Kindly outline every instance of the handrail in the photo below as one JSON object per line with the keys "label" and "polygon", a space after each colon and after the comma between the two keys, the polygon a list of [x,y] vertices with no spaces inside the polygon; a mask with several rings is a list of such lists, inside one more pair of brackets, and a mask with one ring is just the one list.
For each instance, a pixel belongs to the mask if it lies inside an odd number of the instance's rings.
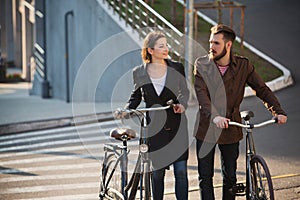
{"label": "handrail", "polygon": [[44,51],[42,47],[36,43],[34,45],[34,52],[33,52],[35,60],[35,64],[36,68],[35,69],[37,73],[40,77],[40,78],[44,79],[45,75],[44,70],[45,66],[44,68],[45,61],[44,58],[45,54],[44,56]]}
{"label": "handrail", "polygon": [[183,33],[182,33],[168,21],[163,17],[160,15],[147,4],[143,1],[142,0],[138,0],[139,4],[140,3],[147,9],[152,13],[159,19],[164,23],[171,29],[175,32],[180,36],[183,36]]}
{"label": "handrail", "polygon": [[184,58],[184,34],[182,33],[175,27],[146,3],[141,0],[103,0],[103,2],[107,2],[109,6],[113,9],[113,12],[118,14],[120,18],[124,20],[126,24],[132,27],[138,33],[140,38],[144,38],[148,32],[155,30],[160,30],[164,32],[167,38],[169,45],[169,53],[171,58],[175,60],[182,61]]}

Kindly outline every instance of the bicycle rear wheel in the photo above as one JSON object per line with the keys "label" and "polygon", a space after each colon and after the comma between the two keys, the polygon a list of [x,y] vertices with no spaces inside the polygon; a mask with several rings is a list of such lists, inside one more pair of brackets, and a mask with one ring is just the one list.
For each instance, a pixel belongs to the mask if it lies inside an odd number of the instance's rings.
{"label": "bicycle rear wheel", "polygon": [[100,189],[99,196],[100,200],[108,199],[111,200],[123,200],[124,198],[123,194],[122,193],[122,177],[121,168],[119,162],[116,158],[114,154],[109,154],[103,162],[102,167],[102,177],[100,183]]}
{"label": "bicycle rear wheel", "polygon": [[264,159],[260,156],[256,155],[251,158],[250,165],[251,163],[251,187],[250,189],[248,184],[247,199],[254,200],[274,200],[274,195],[273,186],[270,173],[266,163]]}

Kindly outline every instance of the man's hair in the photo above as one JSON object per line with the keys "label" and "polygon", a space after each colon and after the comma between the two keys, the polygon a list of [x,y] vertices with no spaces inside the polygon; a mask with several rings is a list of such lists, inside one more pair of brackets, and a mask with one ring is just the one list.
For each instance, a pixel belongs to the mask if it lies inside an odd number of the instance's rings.
{"label": "man's hair", "polygon": [[214,26],[211,28],[211,34],[215,35],[220,33],[223,34],[224,38],[226,41],[230,41],[234,42],[234,41],[236,37],[236,35],[234,31],[229,27],[223,24],[219,24]]}
{"label": "man's hair", "polygon": [[154,48],[156,41],[161,38],[165,38],[166,37],[164,33],[160,31],[154,31],[149,33],[147,33],[149,34],[145,37],[142,50],[141,53],[142,59],[144,63],[148,63],[152,62],[152,57],[150,53],[149,55],[148,48]]}

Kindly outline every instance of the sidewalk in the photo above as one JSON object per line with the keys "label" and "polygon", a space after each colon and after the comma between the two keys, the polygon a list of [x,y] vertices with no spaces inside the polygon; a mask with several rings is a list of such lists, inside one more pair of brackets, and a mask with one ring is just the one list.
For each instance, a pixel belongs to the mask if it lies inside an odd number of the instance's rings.
{"label": "sidewalk", "polygon": [[17,83],[0,83],[0,108],[1,112],[0,119],[0,134],[14,133],[27,131],[46,128],[52,128],[54,127],[71,125],[75,123],[87,123],[91,120],[95,120],[95,116],[99,120],[107,120],[112,118],[111,109],[111,103],[103,103],[92,105],[95,109],[94,112],[90,112],[91,104],[84,104],[80,105],[80,110],[79,110],[80,116],[77,114],[73,114],[73,104],[59,100],[50,98],[51,99],[44,99],[38,96],[28,95],[31,87],[31,83],[23,82]]}

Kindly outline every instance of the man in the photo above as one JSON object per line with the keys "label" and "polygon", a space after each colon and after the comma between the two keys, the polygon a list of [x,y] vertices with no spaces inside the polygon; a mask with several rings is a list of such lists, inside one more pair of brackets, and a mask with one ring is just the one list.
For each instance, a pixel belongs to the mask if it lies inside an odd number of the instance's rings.
{"label": "man", "polygon": [[240,105],[243,99],[246,83],[256,92],[256,96],[263,100],[266,106],[271,113],[278,118],[278,123],[283,124],[287,122],[287,117],[279,102],[273,93],[255,71],[253,66],[248,59],[237,55],[233,55],[232,48],[236,35],[232,29],[222,24],[211,27],[211,33],[209,41],[210,46],[209,55],[198,58],[195,62],[195,82],[194,84],[199,106],[200,119],[196,122],[195,131],[195,136],[197,140],[197,152],[200,193],[203,200],[210,200],[214,199],[213,181],[214,165],[214,156],[216,143],[221,151],[221,159],[223,182],[223,200],[230,200],[236,197],[229,191],[236,183],[236,177],[237,161],[239,154],[239,141],[243,138],[242,129],[234,126],[228,126],[228,121],[234,121],[241,122],[240,109]]}

